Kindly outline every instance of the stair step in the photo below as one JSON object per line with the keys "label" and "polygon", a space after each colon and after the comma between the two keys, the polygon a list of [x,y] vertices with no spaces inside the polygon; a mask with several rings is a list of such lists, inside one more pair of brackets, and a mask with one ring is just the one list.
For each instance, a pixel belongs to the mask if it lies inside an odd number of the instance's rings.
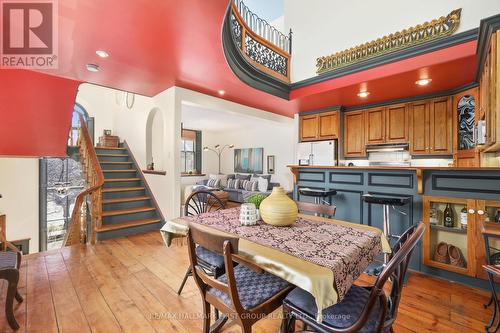
{"label": "stair step", "polygon": [[100,164],[133,164],[133,162],[121,161],[100,161]]}
{"label": "stair step", "polygon": [[135,181],[139,181],[142,179],[140,178],[109,178],[104,180],[106,182],[124,182]]}
{"label": "stair step", "polygon": [[99,156],[104,157],[126,157],[129,155],[121,154],[115,154],[101,153],[97,153],[98,158]]}
{"label": "stair step", "polygon": [[148,219],[134,220],[121,223],[103,225],[95,230],[98,232],[104,232],[123,229],[145,225],[150,224],[157,223],[161,221],[161,219],[157,218],[150,218]]}
{"label": "stair step", "polygon": [[113,216],[131,214],[145,212],[156,210],[156,208],[149,206],[142,206],[144,207],[139,207],[123,209],[118,210],[104,211],[102,213],[102,217]]}
{"label": "stair step", "polygon": [[101,191],[104,193],[114,192],[131,191],[136,191],[143,190],[146,188],[142,187],[121,187],[117,188],[106,188]]}
{"label": "stair step", "polygon": [[107,170],[102,170],[104,174],[105,173],[128,173],[135,172],[138,170],[134,169],[118,169],[114,170],[111,169]]}
{"label": "stair step", "polygon": [[95,149],[98,150],[100,149],[105,150],[126,150],[126,148],[120,147],[100,147],[96,146]]}
{"label": "stair step", "polygon": [[110,204],[126,202],[130,202],[139,201],[148,200],[151,198],[148,196],[140,196],[138,197],[123,198],[109,199],[105,199],[101,202],[104,204]]}

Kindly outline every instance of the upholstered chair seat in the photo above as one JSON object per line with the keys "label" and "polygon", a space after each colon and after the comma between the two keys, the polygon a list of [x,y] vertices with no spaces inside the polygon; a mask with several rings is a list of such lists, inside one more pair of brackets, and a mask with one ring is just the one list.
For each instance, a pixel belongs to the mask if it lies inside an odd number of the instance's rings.
{"label": "upholstered chair seat", "polygon": [[[352,326],[359,317],[370,296],[370,290],[359,286],[353,285],[349,290],[342,302],[323,310],[323,320],[322,324],[334,328],[344,328]],[[314,297],[309,293],[299,288],[294,288],[287,296],[283,303],[301,309],[313,321],[317,316],[317,308]],[[376,331],[376,327],[380,316],[380,304],[377,303],[371,313],[367,322],[359,332],[362,333],[371,333]]]}
{"label": "upholstered chair seat", "polygon": [[[242,305],[245,310],[248,310],[263,303],[285,289],[291,286],[288,282],[280,278],[266,272],[257,272],[243,265],[239,265],[234,268],[234,273],[239,297]],[[207,292],[220,299],[229,307],[233,307],[230,295],[215,288],[209,288]],[[225,274],[216,279],[225,284],[228,283],[226,274]]]}
{"label": "upholstered chair seat", "polygon": [[211,266],[211,267],[215,269],[220,269],[222,272],[224,269],[224,258],[220,255],[205,248],[201,246],[197,246],[195,251],[198,258],[200,259]]}

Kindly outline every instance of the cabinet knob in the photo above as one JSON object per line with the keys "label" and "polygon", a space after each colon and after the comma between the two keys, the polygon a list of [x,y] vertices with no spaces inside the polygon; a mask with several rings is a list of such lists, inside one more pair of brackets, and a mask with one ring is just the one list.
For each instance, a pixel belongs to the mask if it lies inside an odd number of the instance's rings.
{"label": "cabinet knob", "polygon": [[475,210],[471,208],[471,209],[468,210],[469,215],[470,214],[474,214],[475,212]]}
{"label": "cabinet knob", "polygon": [[485,212],[482,210],[478,210],[477,213],[479,215],[484,215]]}

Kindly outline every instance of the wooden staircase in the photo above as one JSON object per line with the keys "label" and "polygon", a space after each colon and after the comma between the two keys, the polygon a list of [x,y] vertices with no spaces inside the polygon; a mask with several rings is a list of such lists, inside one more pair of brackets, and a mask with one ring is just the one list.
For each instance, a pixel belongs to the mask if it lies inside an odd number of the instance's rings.
{"label": "wooden staircase", "polygon": [[102,191],[102,223],[96,227],[96,236],[97,240],[101,240],[133,234],[147,231],[160,229],[164,222],[161,214],[154,200],[151,192],[130,151],[125,147],[114,148],[106,147],[96,147],[95,149],[104,177],[104,183]]}

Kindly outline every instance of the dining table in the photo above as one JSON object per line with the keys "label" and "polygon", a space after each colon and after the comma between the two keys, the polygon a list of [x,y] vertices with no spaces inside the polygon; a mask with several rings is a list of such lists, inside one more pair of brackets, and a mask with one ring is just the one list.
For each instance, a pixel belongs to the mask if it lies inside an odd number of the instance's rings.
{"label": "dining table", "polygon": [[160,231],[165,245],[180,244],[176,239],[186,236],[192,222],[208,233],[221,234],[239,238],[238,255],[263,270],[275,275],[308,292],[314,297],[318,311],[317,320],[322,322],[322,310],[341,301],[353,283],[381,253],[391,253],[391,247],[380,229],[367,225],[310,215],[299,214],[293,224],[285,227],[268,224],[260,220],[253,226],[241,225],[239,219],[240,207],[235,207],[201,214],[194,216],[176,218],[166,222]]}

